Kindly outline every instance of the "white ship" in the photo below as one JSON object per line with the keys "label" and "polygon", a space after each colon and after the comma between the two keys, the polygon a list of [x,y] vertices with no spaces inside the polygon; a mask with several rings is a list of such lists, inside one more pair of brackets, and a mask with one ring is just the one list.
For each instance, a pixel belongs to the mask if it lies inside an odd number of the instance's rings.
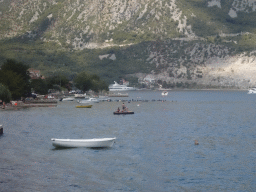
{"label": "white ship", "polygon": [[122,85],[118,84],[115,80],[113,85],[112,83],[109,87],[109,91],[127,91],[136,90],[136,88],[132,87],[127,87],[126,85]]}

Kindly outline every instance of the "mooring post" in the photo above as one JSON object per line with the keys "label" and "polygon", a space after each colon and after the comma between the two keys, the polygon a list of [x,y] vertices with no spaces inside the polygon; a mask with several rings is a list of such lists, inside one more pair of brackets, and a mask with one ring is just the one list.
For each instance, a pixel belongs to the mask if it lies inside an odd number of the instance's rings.
{"label": "mooring post", "polygon": [[4,126],[0,125],[0,135],[3,134],[3,127]]}

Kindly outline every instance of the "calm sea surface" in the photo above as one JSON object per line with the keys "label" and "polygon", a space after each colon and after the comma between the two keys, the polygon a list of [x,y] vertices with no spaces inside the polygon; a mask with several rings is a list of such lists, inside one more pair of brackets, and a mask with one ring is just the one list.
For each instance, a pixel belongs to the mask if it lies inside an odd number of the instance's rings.
{"label": "calm sea surface", "polygon": [[[170,91],[168,96],[162,97],[160,91],[135,91],[129,93],[129,97],[120,99],[131,99],[140,101],[125,102],[130,111],[134,111],[135,115],[118,116],[113,114],[117,107],[121,107],[122,102],[102,102],[94,104],[92,108],[76,108],[76,101],[58,102],[58,107],[47,107],[0,111],[0,123],[4,128],[4,133],[0,138],[0,191],[8,192],[63,191],[136,191],[140,192],[161,191],[256,191],[256,95],[248,95],[246,91]],[[112,148],[102,149],[78,148],[56,150],[52,145],[51,138],[87,138],[116,137],[117,139]],[[194,145],[194,140],[198,140],[199,145]],[[162,102],[156,100],[167,100]]]}

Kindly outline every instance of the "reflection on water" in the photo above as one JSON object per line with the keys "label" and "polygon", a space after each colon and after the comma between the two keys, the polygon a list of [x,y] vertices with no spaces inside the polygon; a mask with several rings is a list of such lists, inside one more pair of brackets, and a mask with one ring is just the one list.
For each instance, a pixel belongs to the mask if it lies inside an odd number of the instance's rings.
{"label": "reflection on water", "polygon": [[[248,95],[242,91],[170,91],[168,96],[163,97],[159,91],[135,91],[129,93],[129,99],[140,100],[130,102],[124,101],[129,110],[135,111],[135,115],[118,116],[112,114],[123,103],[118,101],[96,103],[90,108],[76,109],[76,102],[59,102],[58,107],[50,108],[34,108],[12,111],[0,111],[0,122],[4,128],[4,135],[0,136],[1,147],[0,152],[0,191],[153,191],[252,191],[256,188],[255,175],[256,142],[255,117],[255,95]],[[50,138],[87,138],[117,137],[113,147],[103,149],[83,148],[57,149],[52,146]],[[199,145],[193,143],[198,139]]]}

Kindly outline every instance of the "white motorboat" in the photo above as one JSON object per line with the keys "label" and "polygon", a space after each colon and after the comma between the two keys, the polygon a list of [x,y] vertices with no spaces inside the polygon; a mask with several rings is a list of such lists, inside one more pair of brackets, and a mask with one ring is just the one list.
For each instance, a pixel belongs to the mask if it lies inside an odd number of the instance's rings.
{"label": "white motorboat", "polygon": [[72,97],[65,97],[67,98],[63,98],[62,101],[73,101],[75,99]]}
{"label": "white motorboat", "polygon": [[118,84],[115,80],[113,85],[112,83],[109,87],[109,91],[128,91],[135,90],[137,89],[133,87],[129,87],[125,85],[122,85]]}
{"label": "white motorboat", "polygon": [[251,88],[250,90],[249,88],[248,94],[256,94],[256,88]]}
{"label": "white motorboat", "polygon": [[167,96],[168,94],[168,92],[167,91],[163,91],[162,94],[162,96]]}
{"label": "white motorboat", "polygon": [[53,138],[51,139],[52,143],[53,146],[58,147],[68,148],[81,147],[98,148],[108,147],[112,147],[116,139],[115,137],[113,138],[103,138],[85,139],[59,139]]}
{"label": "white motorboat", "polygon": [[111,99],[109,97],[105,96],[99,96],[98,100],[101,101],[109,101]]}
{"label": "white motorboat", "polygon": [[77,99],[79,98],[83,99],[87,97],[86,93],[82,94],[76,94],[73,96]]}
{"label": "white motorboat", "polygon": [[95,98],[90,98],[88,99],[82,100],[78,100],[78,103],[84,104],[85,103],[99,103],[99,100]]}

